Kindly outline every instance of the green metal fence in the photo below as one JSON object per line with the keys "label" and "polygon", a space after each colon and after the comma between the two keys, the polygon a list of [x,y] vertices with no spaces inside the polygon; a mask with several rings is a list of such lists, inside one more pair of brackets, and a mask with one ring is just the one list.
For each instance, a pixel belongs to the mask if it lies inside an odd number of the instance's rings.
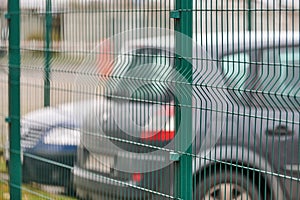
{"label": "green metal fence", "polygon": [[299,199],[300,177],[299,121],[300,117],[300,84],[299,69],[300,11],[299,2],[295,0],[221,0],[112,0],[41,0],[0,0],[0,117],[0,199],[227,199],[270,199],[274,200],[289,199]]}

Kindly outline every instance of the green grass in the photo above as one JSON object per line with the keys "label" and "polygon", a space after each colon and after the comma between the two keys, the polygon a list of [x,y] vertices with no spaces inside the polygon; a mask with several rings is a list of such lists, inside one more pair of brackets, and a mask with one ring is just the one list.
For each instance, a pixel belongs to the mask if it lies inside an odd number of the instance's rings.
{"label": "green grass", "polygon": [[2,155],[3,155],[3,152],[0,152],[0,173],[7,173],[7,169],[6,166],[5,161]]}
{"label": "green grass", "polygon": [[2,182],[1,178],[0,180],[0,200],[8,200],[9,198],[9,194],[8,190],[9,191],[8,187],[8,183],[4,182]]}
{"label": "green grass", "polygon": [[[32,200],[49,199],[68,200],[74,200],[74,198],[69,197],[61,195],[51,194],[41,190],[37,185],[31,184],[23,184],[22,187],[22,199],[25,200]],[[7,180],[3,180],[3,176],[1,174],[0,176],[0,200],[9,200],[9,188]],[[7,174],[7,170],[5,164],[5,162],[3,156],[0,156],[0,173],[5,174]]]}
{"label": "green grass", "polygon": [[[67,200],[74,200],[74,198],[69,197],[61,195],[50,194],[46,192],[39,190],[39,189],[29,185],[23,185],[22,195],[22,199],[27,200],[33,200],[48,199]],[[8,183],[6,182],[2,182],[2,180],[0,180],[0,200],[9,200],[9,190]]]}

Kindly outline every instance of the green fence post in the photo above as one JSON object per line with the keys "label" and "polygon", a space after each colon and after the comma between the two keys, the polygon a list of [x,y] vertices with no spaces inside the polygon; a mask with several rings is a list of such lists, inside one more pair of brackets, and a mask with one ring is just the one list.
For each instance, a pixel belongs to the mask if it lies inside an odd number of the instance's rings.
{"label": "green fence post", "polygon": [[9,119],[9,132],[10,150],[10,154],[9,175],[10,179],[9,183],[10,187],[10,199],[16,200],[21,199],[21,182],[22,178],[21,167],[20,144],[20,11],[19,0],[8,0],[8,12],[7,16],[9,23]]}
{"label": "green fence post", "polygon": [[44,74],[45,72],[44,79],[44,106],[49,106],[50,104],[50,71],[51,51],[52,33],[52,5],[51,0],[46,0],[46,24],[45,43],[45,65]]}
{"label": "green fence post", "polygon": [[[188,87],[192,84],[192,66],[191,61],[193,48],[192,45],[192,36],[193,32],[192,27],[192,16],[193,0],[176,0],[175,11],[171,13],[171,17],[175,18],[175,47],[177,51],[175,63],[177,71],[181,73],[187,82],[188,83],[178,84],[176,97],[180,97],[180,102],[176,102],[176,108],[176,130],[180,130],[179,138],[176,142],[176,150],[182,152],[178,162],[175,165],[175,194],[177,198],[188,200],[192,199],[193,195],[192,182],[192,156],[191,158],[192,150],[191,144],[192,138],[192,111],[191,107],[192,103],[192,88]],[[191,39],[187,41],[183,34]],[[186,58],[182,58],[183,54]],[[187,88],[186,85],[189,85]]]}

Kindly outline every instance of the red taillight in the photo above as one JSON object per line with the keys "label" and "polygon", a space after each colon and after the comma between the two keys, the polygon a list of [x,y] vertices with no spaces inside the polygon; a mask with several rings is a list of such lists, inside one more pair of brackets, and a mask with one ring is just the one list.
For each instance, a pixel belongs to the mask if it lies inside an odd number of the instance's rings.
{"label": "red taillight", "polygon": [[175,106],[166,106],[166,111],[165,109],[166,116],[174,116],[175,114]]}
{"label": "red taillight", "polygon": [[132,174],[132,180],[136,182],[140,182],[142,180],[143,176],[141,173],[136,173]]}
{"label": "red taillight", "polygon": [[100,75],[106,77],[110,75],[113,69],[113,62],[114,60],[113,55],[112,46],[107,39],[101,43],[99,55],[98,60],[98,71]]}
{"label": "red taillight", "polygon": [[141,139],[145,141],[169,141],[173,139],[175,135],[175,131],[168,131],[163,130],[156,132],[152,131],[148,131],[142,132]]}
{"label": "red taillight", "polygon": [[[175,107],[170,105],[165,105],[163,112],[158,112],[157,115],[163,115],[163,119],[164,118],[166,117],[167,121],[164,127],[160,130],[144,130],[141,134],[141,139],[144,141],[158,141],[165,142],[174,139],[175,135],[175,117],[174,119],[175,111]],[[156,128],[160,128],[158,127],[154,127],[154,129]]]}

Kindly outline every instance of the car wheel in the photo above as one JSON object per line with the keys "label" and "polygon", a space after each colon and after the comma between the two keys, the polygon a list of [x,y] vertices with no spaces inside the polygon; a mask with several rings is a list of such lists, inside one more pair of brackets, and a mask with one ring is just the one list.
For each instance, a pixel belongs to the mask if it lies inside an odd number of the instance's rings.
{"label": "car wheel", "polygon": [[231,199],[240,200],[253,200],[264,199],[260,195],[256,185],[254,185],[252,180],[246,177],[241,174],[234,171],[230,172],[231,171],[223,171],[219,172],[216,172],[216,174],[211,173],[211,175],[204,178],[197,185],[196,192],[195,190],[197,200],[219,199],[222,200],[233,200]]}

